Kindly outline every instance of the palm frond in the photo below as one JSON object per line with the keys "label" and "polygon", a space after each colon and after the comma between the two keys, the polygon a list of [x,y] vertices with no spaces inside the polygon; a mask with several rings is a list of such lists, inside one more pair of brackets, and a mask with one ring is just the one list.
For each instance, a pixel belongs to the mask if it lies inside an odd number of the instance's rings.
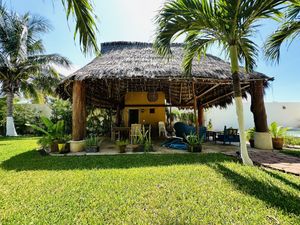
{"label": "palm frond", "polygon": [[28,61],[33,64],[45,65],[54,64],[59,66],[68,67],[72,64],[71,63],[67,58],[62,56],[58,54],[50,54],[48,55],[36,55],[30,56],[28,57]]}
{"label": "palm frond", "polygon": [[97,40],[96,33],[97,29],[96,20],[97,19],[93,12],[93,8],[91,3],[90,0],[62,0],[63,5],[66,10],[68,19],[71,14],[76,18],[76,23],[74,35],[74,40],[76,37],[77,33],[79,33],[79,42],[82,50],[85,54],[90,53],[100,54],[99,53],[99,48],[97,44]]}
{"label": "palm frond", "polygon": [[277,31],[268,38],[264,48],[265,50],[265,55],[268,60],[273,60],[277,62],[278,64],[280,57],[280,48],[284,41],[289,40],[291,41],[299,35],[300,31],[300,21],[288,21],[283,24]]}

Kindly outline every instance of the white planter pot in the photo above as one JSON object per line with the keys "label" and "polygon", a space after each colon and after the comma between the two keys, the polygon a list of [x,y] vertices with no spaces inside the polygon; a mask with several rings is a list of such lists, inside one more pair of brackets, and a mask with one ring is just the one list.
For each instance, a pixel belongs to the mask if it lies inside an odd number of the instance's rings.
{"label": "white planter pot", "polygon": [[84,151],[85,147],[85,141],[83,140],[79,141],[70,141],[70,151],[74,153]]}

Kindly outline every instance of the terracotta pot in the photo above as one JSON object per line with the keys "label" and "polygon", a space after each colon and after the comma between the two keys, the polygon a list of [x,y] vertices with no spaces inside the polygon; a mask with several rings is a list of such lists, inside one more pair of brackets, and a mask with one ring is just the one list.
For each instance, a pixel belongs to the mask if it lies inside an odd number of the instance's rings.
{"label": "terracotta pot", "polygon": [[284,140],[283,138],[272,138],[273,148],[278,150],[282,150],[283,146]]}
{"label": "terracotta pot", "polygon": [[255,146],[254,141],[254,139],[250,139],[249,141],[251,149],[252,148],[256,147]]}
{"label": "terracotta pot", "polygon": [[202,145],[201,144],[199,145],[189,145],[188,151],[191,152],[201,152],[202,150]]}
{"label": "terracotta pot", "polygon": [[50,147],[50,152],[54,153],[52,152],[58,152],[59,150],[58,146],[58,142],[57,141],[53,141],[53,142]]}
{"label": "terracotta pot", "polygon": [[126,145],[120,145],[118,146],[119,150],[119,153],[125,153],[126,151]]}

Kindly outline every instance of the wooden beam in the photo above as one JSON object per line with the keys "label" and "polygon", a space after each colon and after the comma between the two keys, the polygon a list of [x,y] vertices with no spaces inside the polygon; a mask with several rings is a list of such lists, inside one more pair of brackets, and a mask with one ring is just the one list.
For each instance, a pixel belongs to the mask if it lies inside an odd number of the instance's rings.
{"label": "wooden beam", "polygon": [[180,92],[179,95],[180,93],[179,100],[180,104],[182,101],[182,83],[180,83]]}
{"label": "wooden beam", "polygon": [[[226,94],[218,97],[210,101],[203,104],[203,106],[206,106],[214,102],[226,97],[231,95],[234,94],[234,91],[231,92]],[[243,87],[240,89],[243,90],[249,87],[251,85],[247,85]]]}
{"label": "wooden beam", "polygon": [[86,109],[86,91],[84,83],[81,81],[74,81],[73,85],[72,102],[72,140],[77,141],[83,140],[85,138],[86,132],[86,114],[87,116]]}
{"label": "wooden beam", "polygon": [[201,104],[198,108],[198,120],[199,126],[203,126],[204,124],[203,125],[204,119],[204,109],[202,105]]}
{"label": "wooden beam", "polygon": [[195,92],[195,84],[193,80],[192,86],[194,101],[194,107],[193,105],[194,109],[194,116],[196,128],[196,134],[199,135],[199,127],[197,113],[197,100]]}
{"label": "wooden beam", "polygon": [[[200,95],[196,96],[196,98],[197,100],[210,92],[219,86],[221,85],[219,84],[217,84],[215,85],[202,93]],[[187,102],[187,103],[191,102],[193,99],[192,99]]]}
{"label": "wooden beam", "polygon": [[217,84],[215,85],[207,90],[208,91],[203,92],[203,93],[196,97],[197,100],[210,92],[219,86],[221,85],[219,84]]}
{"label": "wooden beam", "polygon": [[123,106],[128,107],[146,107],[144,108],[151,107],[172,107],[170,106],[175,107],[193,107],[193,105],[192,104],[186,105],[188,104],[127,104]]}

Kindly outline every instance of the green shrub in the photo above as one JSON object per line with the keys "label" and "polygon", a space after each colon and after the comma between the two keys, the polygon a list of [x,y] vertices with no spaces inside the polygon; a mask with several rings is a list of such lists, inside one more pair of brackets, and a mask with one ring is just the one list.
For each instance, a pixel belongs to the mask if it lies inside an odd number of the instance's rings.
{"label": "green shrub", "polygon": [[[33,123],[39,125],[37,126],[41,126],[42,123],[41,118],[41,111],[38,110],[33,108],[30,104],[14,104],[14,114],[13,114],[15,126],[16,130],[19,135],[38,135],[42,134],[40,132],[35,130],[30,127],[26,126],[27,123]],[[5,98],[4,98],[0,100],[0,135],[5,135],[6,127],[6,114],[7,116],[6,108],[7,110]]]}
{"label": "green shrub", "polygon": [[66,101],[61,99],[51,99],[50,102],[50,107],[52,111],[51,114],[51,121],[53,121],[55,123],[61,120],[63,120],[65,125],[65,133],[67,134],[71,134],[72,128],[72,106],[70,101]]}
{"label": "green shrub", "polygon": [[89,135],[98,136],[106,136],[110,134],[111,124],[111,119],[110,114],[111,114],[110,110],[107,109],[91,108],[89,110],[88,108],[87,127],[87,132]]}
{"label": "green shrub", "polygon": [[287,136],[284,138],[284,141],[285,145],[299,145],[300,147],[300,139],[299,137]]}

